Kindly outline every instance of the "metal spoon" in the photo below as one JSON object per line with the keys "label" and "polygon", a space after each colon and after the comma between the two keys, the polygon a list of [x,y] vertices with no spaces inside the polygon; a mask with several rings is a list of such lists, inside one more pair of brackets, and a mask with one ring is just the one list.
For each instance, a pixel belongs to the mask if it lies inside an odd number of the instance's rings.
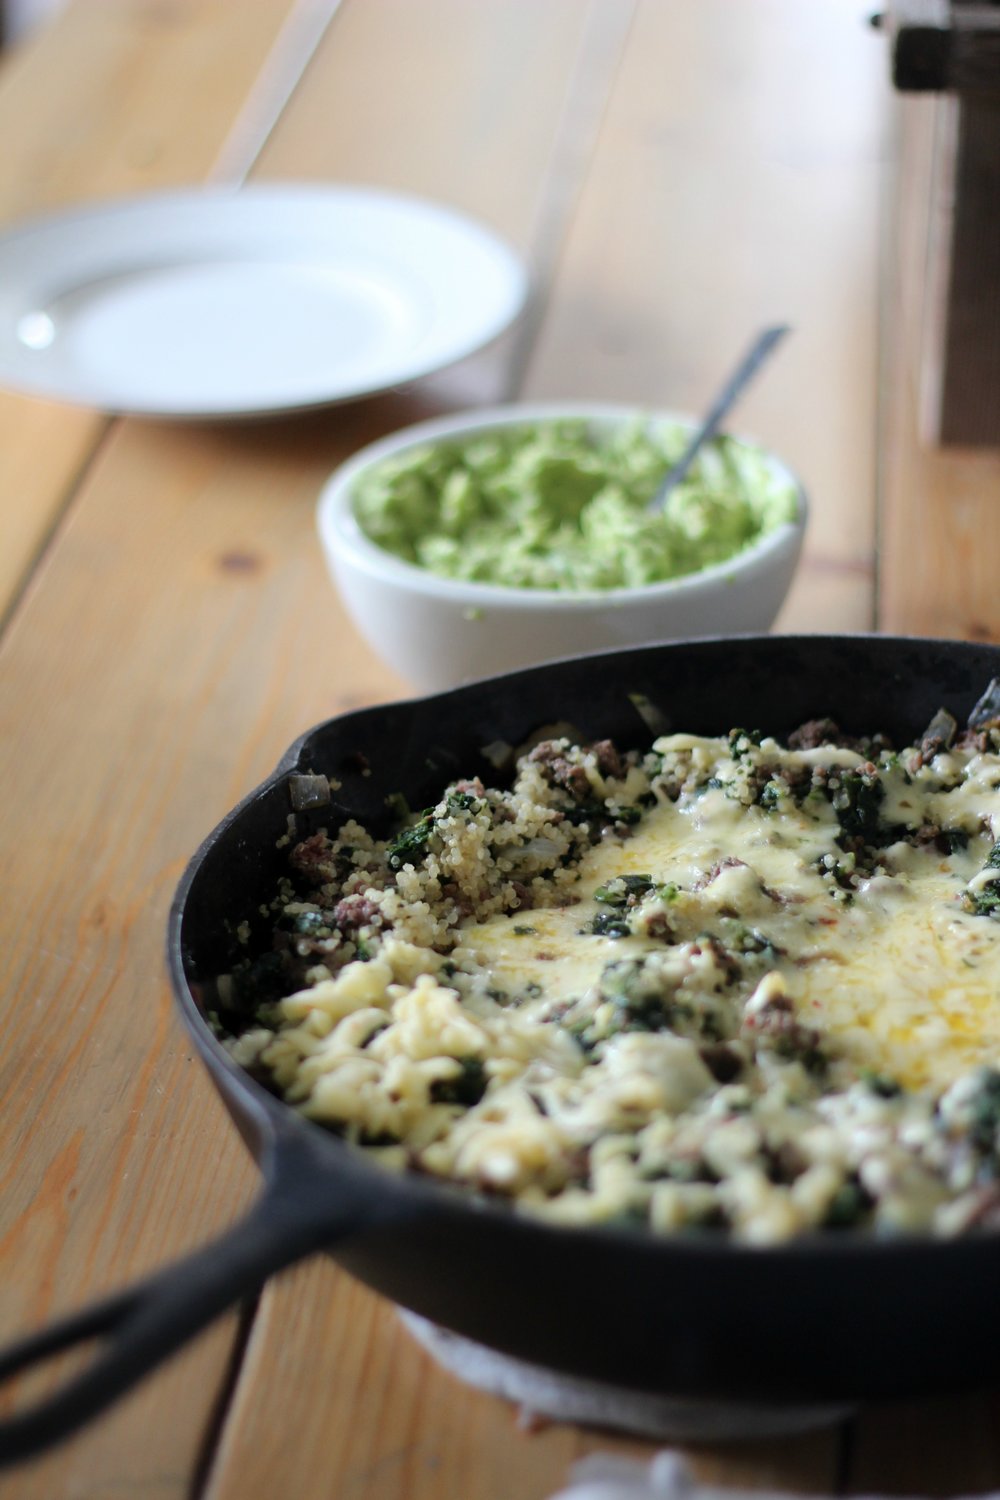
{"label": "metal spoon", "polygon": [[764,329],[756,339],[720,392],[680,458],[669,470],[648,505],[648,511],[655,512],[662,509],[671,491],[684,478],[705,442],[714,436],[719,426],[758,368],[782,337],[791,330],[787,324]]}

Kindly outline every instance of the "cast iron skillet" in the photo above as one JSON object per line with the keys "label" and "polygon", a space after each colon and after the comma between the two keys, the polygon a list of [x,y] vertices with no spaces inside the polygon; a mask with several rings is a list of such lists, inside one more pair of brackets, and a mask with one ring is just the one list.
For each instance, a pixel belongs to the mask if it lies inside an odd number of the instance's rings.
{"label": "cast iron skillet", "polygon": [[499,739],[516,744],[547,721],[570,720],[585,737],[613,737],[624,746],[650,743],[634,698],[651,699],[673,727],[718,734],[738,725],[785,733],[810,717],[830,714],[848,731],[885,729],[901,744],[919,735],[942,704],[963,720],[1000,665],[1000,648],[973,644],[870,637],[746,637],[654,646],[565,661],[464,687],[435,697],[363,710],[319,726],[294,743],[275,772],[206,839],[181,880],[169,921],[168,962],[181,1012],[211,1076],[263,1173],[264,1190],[247,1220],[189,1259],[21,1343],[0,1358],[0,1377],[98,1334],[106,1340],[91,1366],[56,1396],[0,1424],[0,1457],[9,1461],[42,1448],[87,1421],[230,1304],[259,1287],[269,1274],[314,1251],[327,1250],[369,1286],[437,1323],[523,1359],[632,1388],[692,1397],[792,1403],[942,1392],[993,1382],[1000,1343],[1000,1237],[991,1232],[955,1241],[875,1241],[840,1230],[764,1251],[700,1238],[656,1238],[630,1230],[553,1228],[417,1177],[390,1174],[288,1108],[229,1062],[206,1022],[215,979],[234,963],[232,928],[271,894],[284,857],[275,844],[287,831],[293,778],[318,772],[341,783],[330,804],[296,816],[299,837],[353,815],[372,827],[386,822],[385,797],[401,790],[415,809],[431,803],[455,775],[496,776],[481,748]]}

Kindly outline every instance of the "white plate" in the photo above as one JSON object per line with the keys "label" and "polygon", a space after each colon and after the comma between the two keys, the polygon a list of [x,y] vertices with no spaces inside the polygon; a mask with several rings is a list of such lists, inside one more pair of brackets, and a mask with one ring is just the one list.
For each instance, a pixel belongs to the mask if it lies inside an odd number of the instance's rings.
{"label": "white plate", "polygon": [[365,188],[271,185],[230,191],[199,190],[120,200],[35,221],[0,236],[0,386],[117,412],[170,417],[242,416],[306,408],[364,396],[418,378],[461,358],[493,339],[518,314],[527,292],[524,269],[508,248],[477,223],[439,205]]}

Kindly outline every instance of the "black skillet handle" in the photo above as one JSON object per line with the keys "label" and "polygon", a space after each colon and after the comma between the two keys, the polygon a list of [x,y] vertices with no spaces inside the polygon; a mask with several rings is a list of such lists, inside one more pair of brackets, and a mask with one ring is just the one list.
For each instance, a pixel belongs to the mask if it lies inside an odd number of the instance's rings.
{"label": "black skillet handle", "polygon": [[149,1278],[0,1350],[0,1382],[42,1363],[53,1355],[96,1338],[103,1341],[90,1364],[52,1395],[0,1421],[0,1466],[14,1463],[56,1443],[95,1417],[232,1304],[257,1291],[269,1275],[362,1229],[414,1219],[420,1211],[408,1193],[385,1192],[371,1176],[350,1171],[333,1178],[328,1158],[321,1167],[306,1136],[288,1131],[275,1141],[265,1168],[265,1188],[246,1218],[214,1242]]}

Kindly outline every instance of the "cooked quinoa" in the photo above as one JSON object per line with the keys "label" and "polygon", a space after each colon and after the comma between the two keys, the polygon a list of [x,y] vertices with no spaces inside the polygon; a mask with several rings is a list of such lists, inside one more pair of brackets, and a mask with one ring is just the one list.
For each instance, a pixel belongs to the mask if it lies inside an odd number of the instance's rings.
{"label": "cooked quinoa", "polygon": [[852,739],[827,720],[806,724],[785,742],[737,728],[725,737],[667,734],[642,753],[556,734],[520,755],[511,786],[487,788],[479,778],[454,781],[436,804],[381,840],[353,821],[290,846],[288,872],[272,905],[273,946],[221,986],[220,1025],[232,1055],[300,1112],[396,1166],[451,1180],[561,1224],[631,1224],[662,1232],[702,1229],[765,1245],[822,1227],[953,1235],[1000,1222],[1000,720],[963,732],[942,712],[920,742],[896,752],[883,737]]}

